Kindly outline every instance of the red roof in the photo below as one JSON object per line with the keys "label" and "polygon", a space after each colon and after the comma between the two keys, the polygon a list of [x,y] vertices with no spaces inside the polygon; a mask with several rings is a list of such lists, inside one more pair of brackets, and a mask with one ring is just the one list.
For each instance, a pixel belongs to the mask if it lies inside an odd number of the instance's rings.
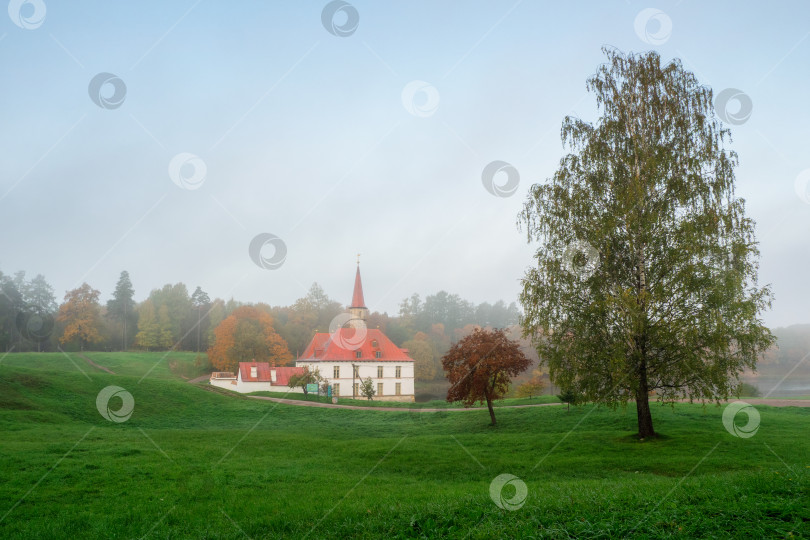
{"label": "red roof", "polygon": [[366,307],[364,300],[361,278],[358,265],[357,269],[352,300],[351,307],[355,308],[360,307]]}
{"label": "red roof", "polygon": [[[358,331],[352,328],[339,328],[334,334],[326,333],[317,333],[298,360],[317,361],[377,361],[412,362],[406,351],[398,347],[379,329],[367,329],[365,338],[357,345]],[[375,355],[378,351],[381,353],[379,358]],[[360,350],[360,358],[355,354]]]}
{"label": "red roof", "polygon": [[[280,386],[284,386],[288,385],[289,379],[293,374],[302,374],[306,368],[285,366],[281,367],[271,367],[268,362],[240,362],[239,367],[240,377],[243,382],[270,382],[274,385]],[[256,367],[257,377],[251,377],[251,367]],[[276,380],[272,381],[272,372],[275,371]]]}

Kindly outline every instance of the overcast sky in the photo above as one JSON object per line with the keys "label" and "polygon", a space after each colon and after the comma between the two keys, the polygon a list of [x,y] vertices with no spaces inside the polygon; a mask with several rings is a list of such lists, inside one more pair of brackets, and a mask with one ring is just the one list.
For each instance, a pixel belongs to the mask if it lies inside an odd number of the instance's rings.
{"label": "overcast sky", "polygon": [[[108,298],[122,269],[130,271],[138,300],[167,282],[203,287],[211,296],[288,305],[318,281],[335,300],[349,303],[358,252],[368,307],[395,315],[400,300],[414,292],[431,294],[443,289],[475,302],[515,301],[533,250],[514,223],[530,186],[551,177],[564,151],[558,136],[562,119],[568,113],[593,121],[597,110],[584,82],[604,59],[600,47],[608,45],[635,52],[656,49],[666,61],[677,56],[705,85],[742,92],[725,107],[740,160],[737,187],[758,227],[762,256],[760,282],[773,284],[775,304],[764,320],[773,326],[810,322],[809,301],[810,166],[808,84],[810,77],[810,2],[766,3],[745,10],[738,2],[538,2],[360,1],[350,3],[191,0],[147,1],[12,0],[0,21],[0,161],[0,271],[43,273],[61,297],[85,280]],[[482,170],[496,159],[512,165],[520,180],[511,196],[505,173],[497,176],[495,195],[483,187]],[[278,237],[287,249],[282,263],[269,243],[260,253],[273,268],[260,268],[249,256],[250,241],[263,232]]]}

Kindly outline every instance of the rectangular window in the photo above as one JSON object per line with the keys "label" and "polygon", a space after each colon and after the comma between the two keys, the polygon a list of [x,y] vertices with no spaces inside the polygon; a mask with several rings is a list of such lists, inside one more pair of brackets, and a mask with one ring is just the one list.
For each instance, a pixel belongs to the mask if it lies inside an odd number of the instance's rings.
{"label": "rectangular window", "polygon": [[375,354],[375,358],[381,358],[381,351],[376,351]]}
{"label": "rectangular window", "polygon": [[359,383],[354,383],[354,392],[353,397],[359,397],[360,393],[359,388]]}
{"label": "rectangular window", "polygon": [[401,383],[396,383],[395,386],[395,393],[397,396],[401,395]]}
{"label": "rectangular window", "polygon": [[383,378],[383,368],[382,366],[378,366],[377,369],[377,378]]}
{"label": "rectangular window", "polygon": [[360,350],[357,350],[355,354],[356,358],[359,359],[360,359],[362,354]]}
{"label": "rectangular window", "polygon": [[333,378],[336,378],[334,379],[340,378],[340,366],[337,366],[337,365],[333,367]]}
{"label": "rectangular window", "polygon": [[336,383],[337,384],[333,384],[333,396],[339,396],[340,394],[340,385]]}
{"label": "rectangular window", "polygon": [[396,366],[395,369],[395,376],[396,378],[400,378],[401,376],[401,366]]}
{"label": "rectangular window", "polygon": [[355,366],[353,367],[354,377],[359,377],[359,366]]}
{"label": "rectangular window", "polygon": [[383,394],[383,383],[379,382],[381,383],[377,383],[377,394],[378,396],[382,396]]}

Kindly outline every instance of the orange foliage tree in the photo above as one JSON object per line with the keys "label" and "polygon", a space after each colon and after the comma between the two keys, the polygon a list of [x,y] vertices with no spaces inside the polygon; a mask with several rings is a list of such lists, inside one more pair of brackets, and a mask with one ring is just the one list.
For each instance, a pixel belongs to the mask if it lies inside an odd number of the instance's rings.
{"label": "orange foliage tree", "polygon": [[213,366],[218,370],[236,372],[239,362],[255,361],[268,362],[273,366],[286,364],[292,360],[292,356],[285,341],[274,330],[272,317],[266,312],[251,306],[243,306],[236,309],[214,329],[214,345],[208,349],[208,356]]}
{"label": "orange foliage tree", "polygon": [[532,363],[524,354],[517,343],[508,338],[505,331],[501,329],[489,331],[476,328],[472,333],[452,346],[442,360],[442,365],[451,384],[447,397],[447,402],[462,402],[466,408],[477,402],[486,401],[491,419],[491,425],[495,425],[496,421],[492,401],[503,398],[508,390],[511,378],[528,369]]}
{"label": "orange foliage tree", "polygon": [[64,298],[64,303],[60,306],[57,320],[66,324],[62,335],[58,340],[63,344],[73,341],[78,340],[81,350],[89,343],[98,342],[102,340],[99,330],[100,324],[100,318],[99,313],[100,307],[98,302],[100,291],[94,289],[84,282],[79,288],[67,292]]}

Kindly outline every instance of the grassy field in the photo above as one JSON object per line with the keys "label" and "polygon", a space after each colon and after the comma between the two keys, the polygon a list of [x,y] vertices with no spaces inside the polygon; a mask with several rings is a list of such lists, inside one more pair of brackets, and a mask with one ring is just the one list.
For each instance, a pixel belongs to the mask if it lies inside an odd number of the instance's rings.
{"label": "grassy field", "polygon": [[[182,380],[193,370],[194,354],[89,354],[93,361],[114,371],[115,376],[91,367],[75,354],[9,354],[0,361],[0,538],[515,538],[810,538],[810,436],[810,409],[760,407],[760,429],[752,438],[735,438],[723,428],[721,407],[683,404],[654,408],[655,427],[663,436],[642,442],[635,439],[635,411],[586,407],[546,407],[498,410],[499,426],[489,428],[487,411],[429,413],[337,410],[290,406],[214,392]],[[100,391],[111,384],[125,388],[135,399],[131,418],[119,423],[103,419],[95,402]],[[513,500],[524,482],[527,495],[516,510],[498,508],[490,494],[492,481],[504,472],[519,477],[500,492],[499,502]],[[115,411],[123,401],[114,397],[109,406]]]}

